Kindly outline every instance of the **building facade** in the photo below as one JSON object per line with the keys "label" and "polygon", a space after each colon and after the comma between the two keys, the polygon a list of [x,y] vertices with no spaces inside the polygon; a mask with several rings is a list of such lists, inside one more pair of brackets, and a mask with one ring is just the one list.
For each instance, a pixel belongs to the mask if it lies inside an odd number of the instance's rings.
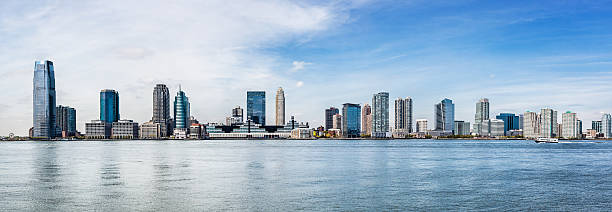
{"label": "building facade", "polygon": [[174,104],[174,114],[175,128],[182,129],[187,129],[191,125],[190,120],[190,105],[189,100],[185,93],[179,87],[179,91],[177,93],[175,97]]}
{"label": "building facade", "polygon": [[578,126],[578,121],[576,113],[573,113],[569,111],[566,111],[568,112],[562,114],[562,126],[561,137],[569,139],[573,139],[581,137],[581,135],[579,136],[580,131],[579,133]]}
{"label": "building facade", "polygon": [[428,128],[427,123],[428,122],[427,119],[417,119],[416,122],[416,132],[427,132]]}
{"label": "building facade", "polygon": [[57,137],[61,137],[74,136],[76,133],[76,110],[72,107],[60,105],[56,107],[56,135]]}
{"label": "building facade", "polygon": [[413,124],[413,102],[411,98],[407,97],[403,99],[399,98],[395,100],[395,123],[394,129],[397,131],[401,131],[405,133],[411,133],[413,132],[412,128]]}
{"label": "building facade", "polygon": [[371,106],[367,103],[366,102],[362,108],[362,115],[361,120],[362,118],[361,129],[362,130],[361,134],[365,136],[371,136],[372,134],[372,110]]}
{"label": "building facade", "polygon": [[539,137],[540,133],[540,116],[535,112],[528,111],[523,114],[524,119],[523,120],[523,136],[527,138],[535,138]]}
{"label": "building facade", "polygon": [[485,135],[485,136],[489,133],[483,131],[483,122],[487,122],[490,119],[489,114],[490,108],[489,100],[486,98],[481,98],[476,104],[475,120],[473,126],[473,132],[478,135]]}
{"label": "building facade", "polygon": [[501,113],[495,117],[498,119],[504,121],[504,135],[506,135],[508,131],[512,130],[516,130],[520,129],[519,126],[519,116],[514,115],[516,114],[508,113]]}
{"label": "building facade", "polygon": [[335,129],[342,130],[342,128],[343,118],[341,114],[335,114],[333,117],[333,123],[331,128],[329,129]]}
{"label": "building facade", "polygon": [[163,137],[167,137],[171,134],[172,130],[172,124],[173,126],[170,110],[170,97],[169,90],[166,85],[162,84],[157,84],[154,89],[153,94],[153,111],[152,122],[160,124],[161,129],[160,136]]}
{"label": "building facade", "polygon": [[139,137],[142,139],[158,139],[162,138],[162,124],[153,122],[154,121],[152,121],[141,124],[139,130]]}
{"label": "building facade", "polygon": [[503,120],[495,119],[492,119],[488,120],[488,126],[489,136],[492,137],[500,137],[505,135],[504,128],[504,124],[505,124]]}
{"label": "building facade", "polygon": [[602,133],[602,121],[600,120],[595,120],[593,121],[592,122],[592,128],[590,128],[594,130],[598,133]]}
{"label": "building facade", "polygon": [[602,115],[601,126],[604,139],[605,138],[612,138],[612,116],[609,114],[604,114]]}
{"label": "building facade", "polygon": [[389,93],[385,92],[381,92],[374,95],[372,99],[372,132],[371,136],[379,138],[389,137]]}
{"label": "building facade", "polygon": [[110,123],[116,122],[120,119],[119,110],[119,95],[117,91],[110,89],[105,89],[100,91],[100,120]]}
{"label": "building facade", "polygon": [[361,107],[359,104],[345,103],[342,110],[342,133],[344,137],[353,138],[359,137],[361,131],[360,127],[361,123]]}
{"label": "building facade", "polygon": [[131,120],[120,120],[112,123],[111,136],[111,138],[116,139],[135,139],[139,138],[139,128],[138,123],[135,122]]}
{"label": "building facade", "polygon": [[35,61],[33,84],[33,126],[32,137],[37,138],[52,139],[56,134],[56,94],[55,87],[54,68],[53,61]]}
{"label": "building facade", "polygon": [[334,107],[329,107],[331,108],[325,109],[325,130],[334,129],[333,125],[334,119],[334,115],[339,114],[339,109]]}
{"label": "building facade", "polygon": [[454,129],[455,135],[470,135],[470,122],[460,121],[455,121],[454,124]]}
{"label": "building facade", "polygon": [[275,110],[276,114],[276,126],[283,126],[286,124],[285,121],[285,101],[284,90],[281,88],[283,87],[279,87],[276,94],[276,106]]}
{"label": "building facade", "polygon": [[265,114],[266,116],[265,105],[265,91],[247,91],[247,120],[249,120],[253,123],[256,124],[265,125],[266,121]]}
{"label": "building facade", "polygon": [[105,121],[99,120],[92,120],[91,122],[87,123],[86,124],[86,137],[89,139],[107,139],[111,137],[112,133],[112,124]]}
{"label": "building facade", "polygon": [[554,110],[549,108],[543,108],[545,109],[541,109],[540,118],[540,137],[544,137],[549,138],[558,137],[558,130],[557,111]]}
{"label": "building facade", "polygon": [[441,131],[452,132],[454,129],[454,105],[450,99],[445,98],[439,103],[435,105],[435,131]]}

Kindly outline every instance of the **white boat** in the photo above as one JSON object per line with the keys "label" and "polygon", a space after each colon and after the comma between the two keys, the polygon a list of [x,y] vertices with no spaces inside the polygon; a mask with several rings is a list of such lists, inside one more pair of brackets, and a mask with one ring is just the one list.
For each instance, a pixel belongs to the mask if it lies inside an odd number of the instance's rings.
{"label": "white boat", "polygon": [[545,143],[557,143],[559,142],[558,138],[550,138],[544,137],[540,137],[536,139],[535,142],[538,143],[544,142]]}

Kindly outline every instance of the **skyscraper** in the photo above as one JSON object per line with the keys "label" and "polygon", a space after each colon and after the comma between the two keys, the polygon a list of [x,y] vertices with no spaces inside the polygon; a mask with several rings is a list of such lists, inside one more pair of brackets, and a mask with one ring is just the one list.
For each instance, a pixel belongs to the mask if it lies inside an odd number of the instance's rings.
{"label": "skyscraper", "polygon": [[596,120],[592,121],[592,129],[596,131],[598,133],[602,133],[602,121],[600,120]]}
{"label": "skyscraper", "polygon": [[495,117],[498,119],[504,121],[504,135],[507,135],[507,132],[510,130],[518,130],[519,128],[519,116],[514,115],[516,114],[508,113],[501,113]]}
{"label": "skyscraper", "polygon": [[366,102],[362,108],[362,114],[361,121],[362,119],[361,128],[362,132],[361,133],[362,135],[371,136],[372,134],[372,110],[371,106],[367,103]]}
{"label": "skyscraper", "polygon": [[174,104],[174,112],[175,128],[178,129],[186,129],[190,127],[190,119],[189,121],[190,113],[190,104],[188,98],[184,92],[182,91],[180,87],[179,86],[179,90],[177,93],[175,97]]}
{"label": "skyscraper", "polygon": [[612,116],[609,114],[603,114],[602,116],[601,125],[602,131],[604,138],[611,138],[612,136]]}
{"label": "skyscraper", "polygon": [[60,105],[56,107],[56,129],[57,133],[56,134],[58,137],[63,135],[68,136],[74,136],[76,132],[76,110],[73,108],[66,106],[65,106]]}
{"label": "skyscraper", "polygon": [[250,120],[255,124],[265,125],[265,91],[247,91],[247,120]]}
{"label": "skyscraper", "polygon": [[576,114],[569,111],[566,111],[568,112],[562,114],[562,128],[561,137],[566,138],[579,138],[578,131],[578,121]]}
{"label": "skyscraper", "polygon": [[171,116],[170,111],[170,98],[169,89],[163,84],[157,84],[154,89],[153,94],[153,112],[152,123],[156,123],[160,124],[160,131],[161,129],[160,136],[163,137],[167,137],[171,134],[172,128]]}
{"label": "skyscraper", "polygon": [[36,61],[34,70],[33,85],[33,137],[38,138],[45,138],[49,139],[54,137],[56,133],[56,97],[54,73],[54,68],[53,61]]}
{"label": "skyscraper", "polygon": [[119,111],[119,95],[117,91],[110,89],[105,89],[100,91],[100,120],[109,123],[117,122],[120,118]]}
{"label": "skyscraper", "polygon": [[339,109],[334,107],[329,107],[331,108],[325,109],[325,128],[326,130],[333,129],[333,120],[334,122],[333,116],[337,114],[339,114]]}
{"label": "skyscraper", "polygon": [[354,138],[359,136],[361,129],[360,130],[361,119],[360,121],[361,113],[361,107],[359,104],[345,103],[344,105],[343,103],[342,116],[342,132],[345,137]]}
{"label": "skyscraper", "polygon": [[285,101],[284,92],[282,88],[283,87],[279,87],[276,94],[276,125],[279,126],[284,126],[285,124]]}
{"label": "skyscraper", "polygon": [[486,98],[482,98],[484,99],[480,99],[476,104],[476,106],[475,121],[473,127],[473,132],[477,134],[478,135],[487,135],[490,133],[487,131],[483,130],[483,122],[488,122],[489,118],[489,100]]}
{"label": "skyscraper", "polygon": [[395,130],[401,131],[405,133],[412,133],[413,118],[412,114],[413,114],[412,104],[413,105],[412,99],[410,97],[404,98],[406,99],[399,98],[395,100]]}
{"label": "skyscraper", "polygon": [[523,133],[524,137],[529,138],[534,138],[539,137],[540,133],[540,117],[537,113],[529,111],[528,111],[524,113],[523,118]]}
{"label": "skyscraper", "polygon": [[372,102],[372,137],[386,137],[389,132],[389,93],[385,92],[381,92],[373,95]]}
{"label": "skyscraper", "polygon": [[428,122],[427,119],[417,119],[416,122],[416,132],[427,132],[427,127],[428,129],[427,122]]}
{"label": "skyscraper", "polygon": [[543,108],[545,109],[541,109],[540,120],[540,137],[544,137],[549,138],[556,137],[560,136],[558,135],[557,124],[558,124],[557,119],[557,111],[547,108]]}
{"label": "skyscraper", "polygon": [[439,103],[435,105],[435,130],[437,131],[441,131],[452,132],[454,129],[454,105],[450,99],[445,98]]}

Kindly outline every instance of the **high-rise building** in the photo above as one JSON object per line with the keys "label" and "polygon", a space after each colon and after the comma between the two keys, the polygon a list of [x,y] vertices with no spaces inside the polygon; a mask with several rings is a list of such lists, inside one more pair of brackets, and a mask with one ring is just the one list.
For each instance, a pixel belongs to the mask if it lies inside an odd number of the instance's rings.
{"label": "high-rise building", "polygon": [[56,94],[55,87],[54,68],[53,61],[35,61],[33,84],[33,130],[32,134],[34,138],[43,138],[50,139],[54,137],[56,133]]}
{"label": "high-rise building", "polygon": [[253,124],[256,124],[265,125],[265,113],[266,115],[265,108],[265,91],[247,91],[247,120],[251,120]]}
{"label": "high-rise building", "polygon": [[577,129],[577,137],[578,139],[582,139],[583,137],[582,125],[583,126],[582,120],[578,120],[576,121]]}
{"label": "high-rise building", "polygon": [[372,137],[388,137],[389,131],[389,93],[385,92],[381,92],[374,95],[372,99],[372,114],[373,118],[372,123]]}
{"label": "high-rise building", "polygon": [[602,121],[600,120],[596,120],[592,121],[592,129],[596,131],[598,133],[602,133]]}
{"label": "high-rise building", "polygon": [[489,119],[487,125],[489,134],[488,135],[488,136],[493,137],[497,137],[504,136],[504,122],[503,120],[495,119]]}
{"label": "high-rise building", "polygon": [[495,117],[498,119],[504,121],[504,135],[507,135],[509,130],[518,130],[519,128],[519,116],[514,115],[516,114],[508,113],[501,113]]}
{"label": "high-rise building", "polygon": [[416,132],[427,132],[427,127],[428,129],[427,122],[428,122],[427,119],[417,119],[416,122]]}
{"label": "high-rise building", "polygon": [[74,136],[76,133],[76,110],[73,108],[66,106],[65,106],[60,105],[56,107],[56,135],[59,137]]}
{"label": "high-rise building", "polygon": [[552,138],[553,137],[558,137],[557,118],[557,111],[547,108],[543,108],[545,109],[541,109],[540,120],[540,137]]}
{"label": "high-rise building", "polygon": [[413,119],[413,103],[412,98],[408,97],[404,99],[400,98],[399,98],[395,100],[395,124],[394,128],[397,132],[397,130],[402,131],[406,133],[412,133]]}
{"label": "high-rise building", "polygon": [[342,132],[345,137],[354,138],[359,136],[361,131],[360,127],[361,123],[361,107],[359,104],[345,103],[342,110]]}
{"label": "high-rise building", "polygon": [[325,109],[325,130],[333,129],[333,121],[334,121],[333,117],[334,115],[339,114],[339,109],[334,107],[329,107],[331,108]]}
{"label": "high-rise building", "polygon": [[454,129],[454,105],[450,99],[445,98],[439,103],[435,105],[435,130],[438,131],[452,132]]}
{"label": "high-rise building", "polygon": [[470,122],[460,121],[454,121],[454,129],[455,135],[470,135]]}
{"label": "high-rise building", "polygon": [[119,110],[119,95],[117,91],[110,89],[105,89],[100,91],[100,120],[110,123],[116,122],[120,119]]}
{"label": "high-rise building", "polygon": [[562,114],[562,126],[561,137],[570,139],[571,138],[578,138],[582,136],[580,135],[579,134],[578,125],[578,121],[576,113],[573,113],[569,111],[566,111],[568,112]]}
{"label": "high-rise building", "polygon": [[182,91],[180,87],[179,86],[179,90],[177,93],[175,97],[174,104],[174,114],[175,128],[180,129],[186,129],[190,127],[190,104],[188,98],[184,92]]}
{"label": "high-rise building", "polygon": [[372,109],[370,105],[366,103],[365,103],[363,107],[362,108],[362,115],[361,119],[362,119],[361,127],[362,133],[360,134],[367,136],[371,136],[372,132]]}
{"label": "high-rise building", "polygon": [[163,137],[167,137],[171,134],[172,130],[172,120],[170,110],[170,98],[169,89],[163,84],[157,84],[154,89],[153,94],[153,114],[151,122],[160,124],[160,131],[161,129],[160,136]]}
{"label": "high-rise building", "polygon": [[333,124],[331,128],[329,129],[337,129],[342,130],[342,115],[340,114],[336,114],[334,115],[333,116]]}
{"label": "high-rise building", "polygon": [[524,129],[524,116],[523,114],[519,114],[519,129],[522,129],[520,130]]}
{"label": "high-rise building", "polygon": [[612,116],[609,114],[603,114],[602,117],[602,121],[601,119],[602,124],[601,125],[602,131],[604,138],[612,138]]}
{"label": "high-rise building", "polygon": [[473,132],[477,134],[478,135],[486,135],[489,133],[487,132],[483,132],[483,126],[482,128],[483,122],[489,121],[489,100],[486,98],[482,98],[484,99],[480,99],[476,104],[476,106],[475,121],[473,127]]}
{"label": "high-rise building", "polygon": [[276,125],[279,126],[284,126],[285,124],[285,99],[284,92],[282,88],[283,87],[279,87],[276,94]]}
{"label": "high-rise building", "polygon": [[524,116],[523,125],[523,136],[527,138],[536,138],[540,136],[540,115],[539,115],[535,112],[528,111],[524,113],[523,118]]}

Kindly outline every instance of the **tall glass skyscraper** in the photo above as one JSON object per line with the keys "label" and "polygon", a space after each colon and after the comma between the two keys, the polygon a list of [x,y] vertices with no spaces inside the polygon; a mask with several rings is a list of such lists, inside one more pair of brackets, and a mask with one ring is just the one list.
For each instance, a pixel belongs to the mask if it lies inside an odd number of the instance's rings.
{"label": "tall glass skyscraper", "polygon": [[170,97],[169,90],[166,85],[162,84],[157,84],[154,89],[153,94],[153,111],[152,122],[161,124],[161,137],[166,137],[170,135],[172,130],[172,126],[170,110]]}
{"label": "tall glass skyscraper", "polygon": [[33,131],[32,136],[36,138],[45,138],[49,139],[54,137],[56,133],[56,96],[53,61],[46,61],[36,61],[35,64],[33,82]]}
{"label": "tall glass skyscraper", "polygon": [[265,117],[266,112],[265,109],[265,91],[247,91],[247,120],[250,120],[255,124],[265,125],[266,122]]}
{"label": "tall glass skyscraper", "polygon": [[179,86],[179,90],[175,98],[174,105],[174,112],[175,128],[180,129],[184,129],[189,128],[190,106],[190,104],[188,98],[183,91],[182,91]]}
{"label": "tall glass skyscraper", "polygon": [[359,136],[361,131],[360,127],[361,123],[361,106],[358,104],[344,103],[342,111],[342,131],[345,137],[354,138]]}
{"label": "tall glass skyscraper", "polygon": [[386,135],[389,131],[389,93],[385,92],[381,92],[374,95],[372,99],[372,129],[372,137],[386,137]]}
{"label": "tall glass skyscraper", "polygon": [[435,105],[435,130],[438,131],[443,131],[452,132],[454,129],[454,105],[450,99],[445,98],[439,103]]}
{"label": "tall glass skyscraper", "polygon": [[119,111],[119,95],[117,91],[110,89],[105,89],[100,91],[100,120],[109,123],[117,122],[120,118]]}

